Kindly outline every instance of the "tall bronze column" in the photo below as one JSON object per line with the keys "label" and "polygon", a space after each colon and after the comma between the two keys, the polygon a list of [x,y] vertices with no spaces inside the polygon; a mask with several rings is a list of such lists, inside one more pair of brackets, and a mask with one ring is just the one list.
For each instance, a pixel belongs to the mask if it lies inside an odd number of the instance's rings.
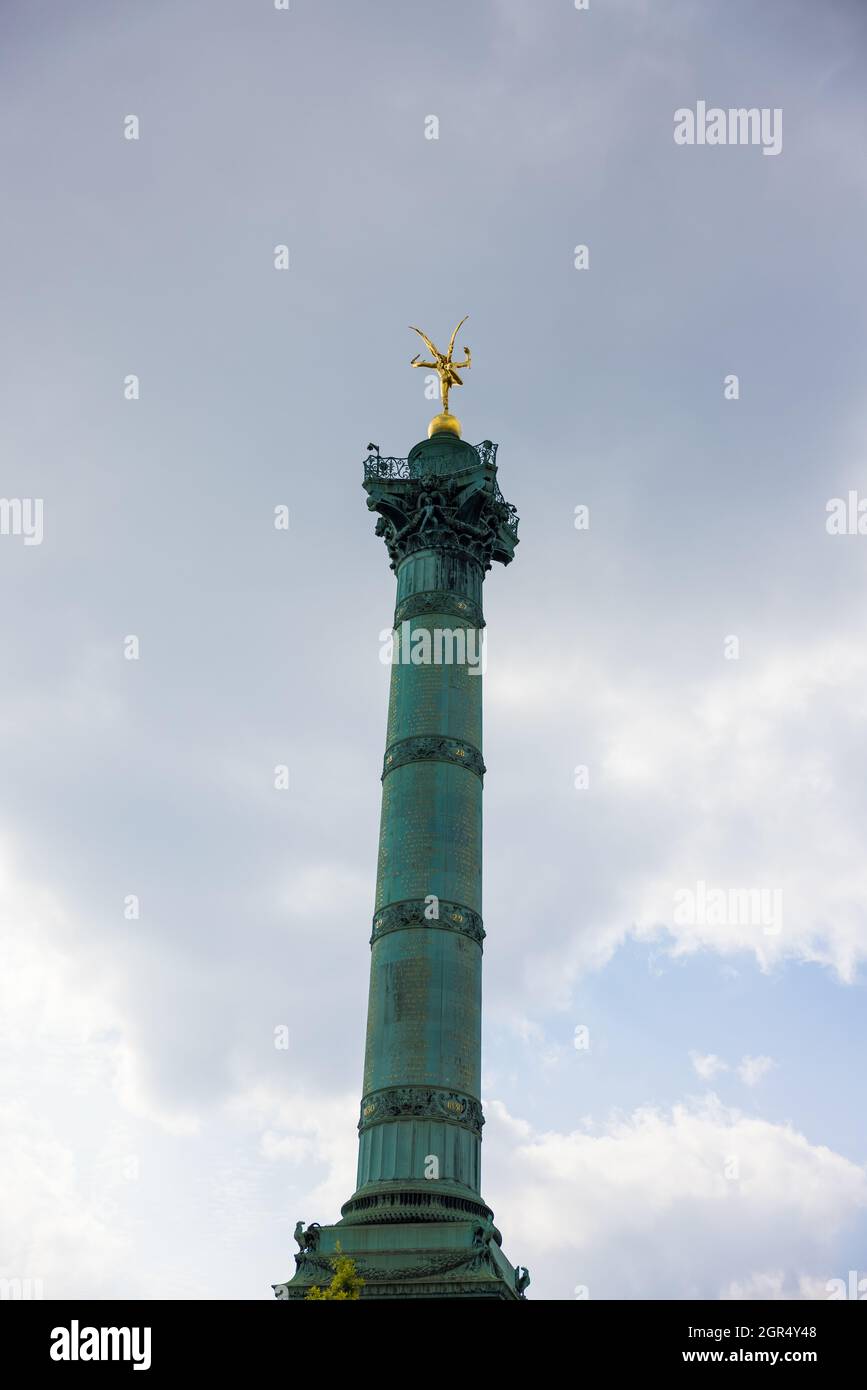
{"label": "tall bronze column", "polygon": [[[275,1289],[280,1297],[302,1297],[311,1283],[323,1284],[338,1240],[365,1280],[362,1297],[522,1297],[529,1276],[509,1264],[480,1188],[481,1108],[482,793],[483,580],[493,561],[510,564],[517,541],[518,517],[497,484],[496,445],[464,443],[455,417],[445,408],[405,460],[372,454],[365,461],[364,486],[397,579],[388,721],[382,776],[382,802],[363,1087],[360,1111],[357,1186],[336,1226],[299,1228],[296,1277]],[[446,355],[424,338],[435,360],[412,363],[438,371],[446,408],[450,386],[462,384],[453,357],[454,335]]]}

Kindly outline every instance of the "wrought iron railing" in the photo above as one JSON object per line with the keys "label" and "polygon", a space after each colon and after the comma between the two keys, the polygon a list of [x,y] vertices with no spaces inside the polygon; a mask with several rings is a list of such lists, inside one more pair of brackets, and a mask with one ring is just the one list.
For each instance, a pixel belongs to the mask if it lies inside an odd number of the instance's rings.
{"label": "wrought iron railing", "polygon": [[[386,457],[372,451],[364,461],[364,479],[408,479],[414,475],[410,470],[408,458]],[[484,465],[496,465],[497,444],[485,439],[480,444],[471,446],[479,457],[479,461]]]}
{"label": "wrought iron railing", "polygon": [[407,458],[388,457],[373,453],[364,460],[364,479],[406,479],[410,477],[409,463]]}
{"label": "wrought iron railing", "polygon": [[512,504],[506,501],[500,489],[498,484],[495,479],[494,486],[494,493],[495,501],[505,508],[508,517],[504,524],[506,528],[517,542],[519,518],[516,507]]}
{"label": "wrought iron railing", "polygon": [[483,465],[488,464],[496,467],[496,458],[498,445],[489,440],[484,440],[480,444],[473,446],[478,454]]}

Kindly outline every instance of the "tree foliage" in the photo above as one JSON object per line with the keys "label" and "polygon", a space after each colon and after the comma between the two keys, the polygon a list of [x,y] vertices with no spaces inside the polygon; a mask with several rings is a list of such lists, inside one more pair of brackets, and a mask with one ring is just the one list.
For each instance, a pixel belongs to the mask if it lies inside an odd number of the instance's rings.
{"label": "tree foliage", "polygon": [[358,1300],[365,1281],[358,1273],[354,1262],[351,1257],[342,1252],[340,1244],[337,1241],[335,1257],[330,1261],[334,1272],[330,1285],[324,1289],[314,1285],[306,1295],[305,1301],[340,1300]]}

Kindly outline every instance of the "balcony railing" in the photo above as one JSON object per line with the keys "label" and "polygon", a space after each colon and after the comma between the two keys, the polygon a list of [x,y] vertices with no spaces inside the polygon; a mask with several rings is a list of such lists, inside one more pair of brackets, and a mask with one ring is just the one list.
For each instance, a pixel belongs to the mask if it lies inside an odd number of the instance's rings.
{"label": "balcony railing", "polygon": [[[408,459],[382,456],[373,451],[364,461],[364,479],[407,479],[418,475],[410,471]],[[477,454],[481,465],[496,465],[497,444],[485,439],[480,444],[471,446]]]}

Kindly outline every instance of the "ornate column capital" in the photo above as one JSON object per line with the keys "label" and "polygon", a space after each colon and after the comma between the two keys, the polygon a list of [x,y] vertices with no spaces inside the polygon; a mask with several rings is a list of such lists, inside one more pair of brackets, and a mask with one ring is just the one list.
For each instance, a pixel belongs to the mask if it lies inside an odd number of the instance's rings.
{"label": "ornate column capital", "polygon": [[393,570],[408,556],[422,549],[456,549],[476,560],[484,570],[490,569],[493,561],[510,564],[518,541],[518,519],[516,509],[503,498],[496,480],[495,446],[487,442],[477,447],[469,446],[461,461],[463,466],[449,473],[427,471],[425,455],[408,459],[384,458],[374,453],[365,460],[364,487],[368,495],[367,508],[380,514],[375,533],[384,538]]}

